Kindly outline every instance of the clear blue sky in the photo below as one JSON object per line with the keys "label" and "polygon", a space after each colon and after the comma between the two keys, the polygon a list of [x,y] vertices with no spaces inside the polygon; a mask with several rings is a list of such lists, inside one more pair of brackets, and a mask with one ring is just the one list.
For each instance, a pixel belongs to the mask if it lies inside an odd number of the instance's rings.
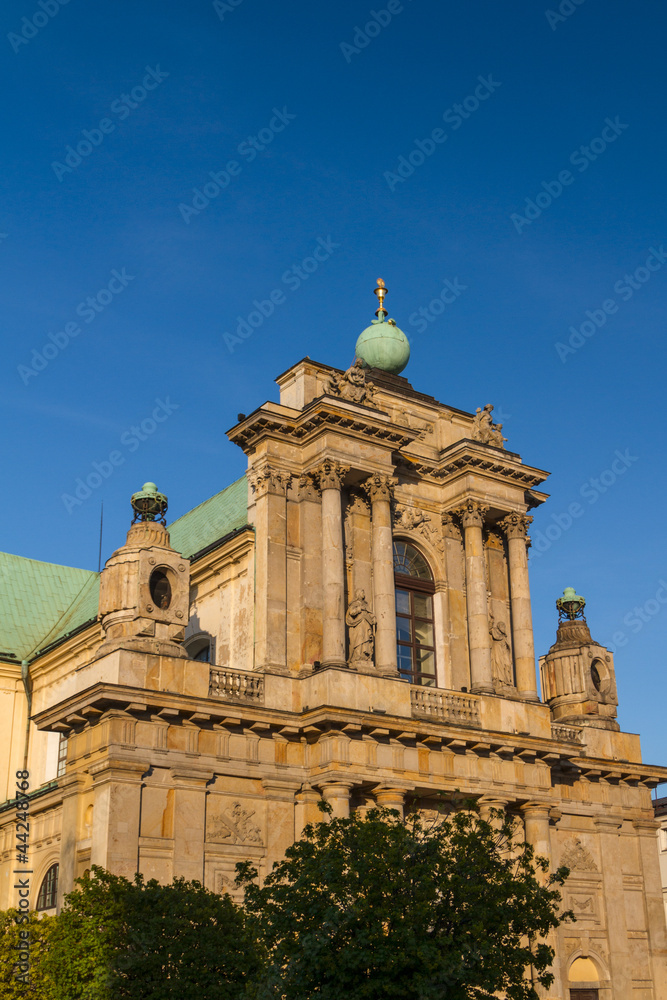
{"label": "clear blue sky", "polygon": [[[532,0],[360,2],[158,1],[6,0],[0,13],[5,167],[0,245],[4,292],[2,549],[39,559],[96,569],[100,502],[105,506],[104,558],[123,541],[129,521],[129,495],[149,478],[168,494],[174,519],[242,474],[246,458],[224,435],[238,415],[277,395],[272,379],[304,355],[344,368],[351,362],[356,337],[372,316],[374,280],[381,274],[390,289],[389,310],[412,340],[412,359],[406,373],[416,388],[467,411],[492,401],[501,412],[509,445],[529,463],[550,471],[550,501],[536,514],[533,530],[544,551],[531,559],[536,648],[545,653],[555,634],[555,599],[567,584],[586,595],[593,636],[608,644],[616,632],[621,724],[642,734],[646,758],[664,762],[666,588],[664,423],[664,304],[667,292],[665,173],[665,9],[654,1],[587,0],[549,8]],[[234,345],[238,322],[279,289],[279,302],[250,337]],[[96,464],[111,474],[78,506],[62,501]],[[330,255],[302,280],[293,268],[327,242]],[[430,308],[448,279],[459,291],[437,316]]]}

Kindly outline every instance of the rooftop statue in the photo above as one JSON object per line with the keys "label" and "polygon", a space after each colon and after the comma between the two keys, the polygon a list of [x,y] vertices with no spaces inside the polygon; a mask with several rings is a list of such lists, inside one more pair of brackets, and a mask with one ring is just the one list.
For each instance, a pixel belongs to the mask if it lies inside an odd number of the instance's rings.
{"label": "rooftop statue", "polygon": [[493,423],[492,412],[494,408],[492,404],[486,404],[483,409],[477,408],[473,424],[472,439],[499,448],[504,448],[504,443],[507,439],[502,434],[502,424]]}

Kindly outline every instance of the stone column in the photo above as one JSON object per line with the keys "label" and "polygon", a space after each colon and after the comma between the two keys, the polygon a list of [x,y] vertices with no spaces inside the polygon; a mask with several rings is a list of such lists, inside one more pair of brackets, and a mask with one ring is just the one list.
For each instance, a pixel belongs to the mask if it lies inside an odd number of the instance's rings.
{"label": "stone column", "polygon": [[313,473],[318,479],[322,495],[322,564],[323,620],[322,666],[347,667],[345,652],[345,613],[344,590],[345,574],[341,490],[341,483],[349,468],[334,460],[325,460]]}
{"label": "stone column", "polygon": [[265,862],[267,871],[271,870],[273,863],[283,858],[288,847],[294,843],[296,834],[295,825],[295,796],[299,789],[299,782],[286,779],[277,779],[264,777],[261,782],[265,796],[267,841]]}
{"label": "stone column", "polygon": [[172,772],[174,795],[173,836],[174,843],[173,864],[173,875],[182,877],[187,880],[197,880],[205,884],[205,839],[207,782],[214,777],[212,772],[205,773],[195,770],[175,768]]}
{"label": "stone column", "polygon": [[375,660],[376,669],[379,673],[390,676],[397,675],[395,589],[394,578],[392,525],[390,504],[392,487],[395,481],[392,477],[375,473],[362,486],[371,499],[372,509],[373,610],[376,617]]}
{"label": "stone column", "polygon": [[517,512],[512,512],[500,522],[508,541],[510,592],[513,646],[515,663],[516,684],[519,695],[526,700],[537,701],[535,657],[527,557],[527,529],[533,518]]}
{"label": "stone column", "polygon": [[[624,891],[624,861],[621,835],[622,817],[609,815],[602,817],[594,817],[593,822],[598,834],[599,849],[602,866],[604,893],[602,903],[606,911],[607,938],[609,947],[610,978],[614,985],[615,997],[623,998],[632,996],[632,965],[631,956],[634,952],[635,942],[628,937]],[[652,850],[657,853],[654,840]]]}
{"label": "stone column", "polygon": [[60,786],[63,796],[60,855],[60,863],[58,883],[57,908],[59,913],[65,896],[74,889],[74,880],[77,876],[76,847],[80,832],[82,796],[86,788],[85,776],[80,772],[74,772],[61,777]]}
{"label": "stone column", "polygon": [[658,821],[651,817],[633,820],[632,824],[637,836],[643,881],[643,891],[647,925],[647,945],[650,966],[654,979],[655,996],[667,995],[667,966],[665,960],[667,956],[667,937],[664,918],[664,906],[661,886],[659,853],[656,849],[656,832],[660,825]]}
{"label": "stone column", "polygon": [[461,529],[458,521],[450,511],[442,515],[447,603],[447,627],[450,665],[450,676],[445,686],[457,691],[464,688],[469,692],[471,684],[466,618],[465,573],[465,562]]}
{"label": "stone column", "polygon": [[[480,819],[488,823],[496,830],[500,828],[504,819],[506,809],[508,805],[508,800],[504,799],[496,798],[492,796],[483,796],[479,801],[479,811]],[[492,810],[500,811],[503,815],[501,817],[492,815]]]}
{"label": "stone column", "polygon": [[[533,847],[536,856],[545,857],[551,862],[552,856],[550,826],[550,805],[540,802],[528,802],[522,808],[525,831],[525,840]],[[550,970],[554,976],[554,982],[549,992],[549,996],[564,996],[562,989],[561,966],[563,957],[559,945],[559,939],[556,931],[551,931],[543,941],[553,948],[556,954],[554,964]],[[547,873],[537,873],[541,881],[546,881]]]}
{"label": "stone column", "polygon": [[256,532],[256,590],[255,645],[254,666],[259,669],[267,667],[280,670],[286,670],[286,592],[287,588],[286,571],[286,491],[292,476],[288,472],[266,466],[249,474],[249,483],[254,496],[255,508],[254,521]]}
{"label": "stone column", "polygon": [[473,693],[493,693],[491,642],[489,630],[487,591],[482,530],[484,516],[488,508],[474,500],[468,500],[458,512],[464,528],[468,628],[471,674],[471,688]]}
{"label": "stone column", "polygon": [[138,868],[142,774],[148,770],[148,764],[130,761],[107,759],[91,767],[90,773],[93,778],[94,802],[91,853],[91,865],[98,865],[117,875],[121,875],[132,880]]}
{"label": "stone column", "polygon": [[378,786],[373,792],[377,806],[398,811],[402,820],[404,814],[404,807],[405,803],[406,789],[383,786]]}
{"label": "stone column", "polygon": [[351,783],[333,781],[322,784],[322,796],[326,802],[330,804],[333,810],[332,818],[349,818],[350,812],[350,797]]}

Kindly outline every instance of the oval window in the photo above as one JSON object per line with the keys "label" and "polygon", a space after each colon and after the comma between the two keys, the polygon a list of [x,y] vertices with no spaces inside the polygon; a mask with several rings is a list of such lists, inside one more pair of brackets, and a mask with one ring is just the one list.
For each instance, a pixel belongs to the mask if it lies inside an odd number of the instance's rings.
{"label": "oval window", "polygon": [[592,663],[590,668],[592,681],[595,688],[598,693],[601,689],[601,677],[598,669],[598,665],[599,661],[597,660]]}
{"label": "oval window", "polygon": [[156,608],[161,609],[167,609],[171,601],[171,587],[168,576],[163,571],[158,569],[153,572],[150,578],[149,586],[151,597]]}

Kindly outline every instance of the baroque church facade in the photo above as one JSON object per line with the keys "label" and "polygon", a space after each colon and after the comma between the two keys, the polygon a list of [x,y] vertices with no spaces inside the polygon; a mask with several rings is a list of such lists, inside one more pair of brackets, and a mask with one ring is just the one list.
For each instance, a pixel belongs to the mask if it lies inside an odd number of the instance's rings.
{"label": "baroque church facade", "polygon": [[539,660],[540,699],[534,651],[527,553],[530,511],[548,499],[539,489],[548,474],[510,451],[489,406],[465,413],[417,390],[400,374],[410,356],[406,337],[387,316],[381,281],[377,317],[357,341],[355,364],[345,372],[305,358],[277,378],[281,400],[262,404],[227,433],[248,457],[247,475],[168,526],[163,523],[168,500],[150,482],[131,499],[135,522],[100,574],[3,555],[0,564],[3,599],[0,652],[2,746],[0,750],[0,909],[16,906],[16,771],[29,771],[31,907],[53,912],[78,877],[94,863],[131,879],[136,870],[165,882],[178,875],[233,894],[236,862],[250,858],[265,874],[310,821],[319,821],[322,796],[339,817],[378,805],[433,812],[444,799],[454,808],[462,796],[475,798],[484,817],[494,808],[509,812],[537,853],[571,869],[562,900],[577,916],[555,933],[554,1000],[660,1000],[667,997],[667,942],[650,790],[667,777],[667,770],[642,763],[638,736],[619,731],[613,655],[592,638],[578,594],[564,592],[554,646]]}

